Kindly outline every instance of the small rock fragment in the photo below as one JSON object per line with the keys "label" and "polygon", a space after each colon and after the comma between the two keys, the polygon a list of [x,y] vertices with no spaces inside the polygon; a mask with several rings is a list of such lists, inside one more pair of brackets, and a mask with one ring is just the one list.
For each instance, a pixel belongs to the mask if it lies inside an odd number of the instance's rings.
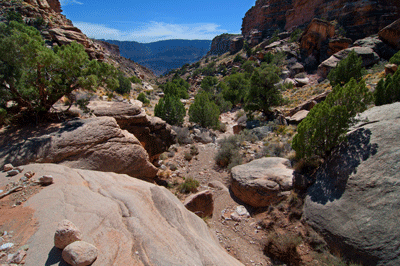
{"label": "small rock fragment", "polygon": [[70,221],[66,220],[62,220],[59,224],[55,233],[54,240],[54,244],[57,248],[62,249],[63,249],[70,244],[76,241],[78,241],[82,240],[82,234],[78,228]]}
{"label": "small rock fragment", "polygon": [[28,178],[25,176],[24,176],[20,178],[20,182],[24,182],[28,181]]}
{"label": "small rock fragment", "polygon": [[3,171],[6,172],[13,170],[14,168],[12,164],[7,164],[3,166]]}
{"label": "small rock fragment", "polygon": [[26,172],[24,176],[28,178],[28,179],[32,178],[35,174],[35,173],[31,171],[27,171],[29,172]]}
{"label": "small rock fragment", "polygon": [[52,176],[48,175],[43,175],[45,176],[40,177],[38,180],[40,184],[46,186],[52,184],[54,180]]}
{"label": "small rock fragment", "polygon": [[8,250],[9,249],[15,245],[12,243],[6,243],[0,246],[0,251]]}
{"label": "small rock fragment", "polygon": [[65,247],[65,248],[62,253],[62,258],[68,263],[73,266],[85,266],[90,265],[97,259],[98,253],[98,252],[97,248],[93,245],[83,241],[76,241]]}
{"label": "small rock fragment", "polygon": [[17,167],[13,169],[20,171],[18,172],[21,173],[24,171],[24,168],[21,166]]}
{"label": "small rock fragment", "polygon": [[12,170],[8,171],[7,170],[7,175],[10,176],[14,176],[20,173],[19,172],[19,171],[15,169]]}
{"label": "small rock fragment", "polygon": [[9,262],[9,263],[13,263],[20,264],[23,260],[27,253],[23,250],[20,250],[12,256]]}

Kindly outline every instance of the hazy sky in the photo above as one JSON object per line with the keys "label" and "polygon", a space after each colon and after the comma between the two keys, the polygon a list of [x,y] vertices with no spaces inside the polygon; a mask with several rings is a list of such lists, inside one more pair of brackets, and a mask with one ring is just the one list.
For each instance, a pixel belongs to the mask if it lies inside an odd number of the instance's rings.
{"label": "hazy sky", "polygon": [[173,39],[206,39],[211,40],[217,35],[224,33],[240,33],[241,29],[242,19],[247,11],[255,4],[255,0],[189,0],[185,1],[179,0],[166,0],[162,1],[148,0],[113,0],[60,0],[64,14],[69,19],[89,37],[95,38],[136,41],[141,42],[152,42],[160,40]]}

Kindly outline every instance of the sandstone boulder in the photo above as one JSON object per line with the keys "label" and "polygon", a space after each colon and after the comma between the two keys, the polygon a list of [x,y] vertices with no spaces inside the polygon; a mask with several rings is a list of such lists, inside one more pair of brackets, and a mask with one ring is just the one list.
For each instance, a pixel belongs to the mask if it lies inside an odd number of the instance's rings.
{"label": "sandstone boulder", "polygon": [[309,188],[304,207],[304,219],[325,236],[328,243],[341,254],[355,261],[361,262],[365,265],[400,265],[400,252],[398,248],[400,244],[400,224],[398,220],[400,213],[396,206],[400,206],[400,174],[398,170],[400,154],[400,135],[400,103],[395,103],[372,108],[361,114],[361,119],[369,118],[367,122],[363,121],[356,125],[348,135],[348,141],[337,148],[329,159],[317,171],[315,184]]}
{"label": "sandstone boulder", "polygon": [[379,37],[385,42],[386,42],[392,46],[397,49],[400,49],[400,19],[397,20],[391,24],[379,31]]}
{"label": "sandstone boulder", "polygon": [[213,196],[211,191],[207,190],[205,190],[192,195],[187,198],[186,199],[184,203],[185,207],[200,217],[210,217],[213,215],[214,205]]}
{"label": "sandstone boulder", "polygon": [[300,122],[306,118],[309,112],[310,111],[304,110],[302,110],[298,112],[292,116],[287,119],[289,124],[299,124]]}
{"label": "sandstone boulder", "polygon": [[14,142],[4,143],[0,150],[0,162],[9,162],[15,165],[20,165],[33,162],[48,163],[56,163],[65,165],[76,168],[87,169],[110,172],[123,173],[140,178],[147,179],[153,179],[158,171],[156,167],[149,162],[148,154],[136,137],[125,130],[121,130],[114,118],[108,117],[100,117],[98,118],[75,120],[59,125],[60,128],[48,132],[38,137],[33,137],[26,140],[24,139],[19,142]]}
{"label": "sandstone boulder", "polygon": [[176,143],[176,135],[171,126],[161,119],[157,117],[148,116],[142,108],[142,102],[136,101],[132,104],[120,102],[96,101],[91,101],[88,106],[96,116],[107,116],[114,117],[121,128],[130,132],[139,140],[150,156],[150,161],[153,162],[157,161],[160,154],[166,151],[170,145]]}
{"label": "sandstone boulder", "polygon": [[[187,210],[181,202],[170,192],[165,188],[124,175],[86,170],[73,169],[62,165],[46,164],[32,164],[25,166],[27,171],[33,171],[40,175],[46,173],[56,177],[54,185],[44,188],[37,194],[31,197],[24,205],[34,211],[34,218],[38,222],[34,233],[28,240],[29,249],[26,258],[26,265],[44,265],[61,260],[61,251],[54,247],[54,229],[59,221],[66,219],[71,220],[84,234],[83,240],[94,245],[98,250],[98,257],[92,266],[125,265],[210,265],[243,265],[231,256],[220,246],[216,237],[212,234],[204,221],[193,213]],[[5,173],[0,173],[0,186],[4,186],[8,182],[5,177]]]}
{"label": "sandstone boulder", "polygon": [[62,220],[64,221],[60,222],[56,230],[54,237],[54,246],[60,249],[63,249],[70,244],[76,241],[81,241],[82,239],[82,234],[81,232],[71,221],[67,220]]}
{"label": "sandstone boulder", "polygon": [[96,259],[98,255],[98,251],[96,247],[91,244],[88,243],[83,241],[76,241],[66,246],[62,253],[62,257],[64,261],[73,266],[85,266],[92,265],[92,264]]}
{"label": "sandstone boulder", "polygon": [[231,171],[232,178],[231,189],[234,195],[242,201],[247,204],[254,207],[264,207],[280,201],[292,188],[293,170],[289,168],[290,164],[289,160],[283,158],[271,157],[254,160],[249,163],[233,167]]}
{"label": "sandstone boulder", "polygon": [[331,70],[336,67],[339,62],[343,59],[347,57],[350,52],[351,51],[355,51],[357,55],[361,57],[363,62],[363,67],[368,67],[373,65],[377,63],[380,59],[377,53],[376,54],[372,48],[364,47],[353,47],[341,51],[333,55],[318,66],[318,75],[324,78],[326,78]]}

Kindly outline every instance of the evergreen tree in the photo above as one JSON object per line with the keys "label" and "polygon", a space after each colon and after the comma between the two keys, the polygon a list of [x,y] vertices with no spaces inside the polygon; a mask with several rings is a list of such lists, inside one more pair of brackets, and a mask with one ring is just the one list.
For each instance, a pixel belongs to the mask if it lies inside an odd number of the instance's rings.
{"label": "evergreen tree", "polygon": [[328,78],[333,86],[340,85],[342,86],[348,82],[353,78],[357,81],[361,80],[362,76],[363,69],[362,64],[362,59],[352,50],[345,59],[341,60],[335,68],[330,71]]}
{"label": "evergreen tree", "polygon": [[154,111],[155,116],[159,117],[164,120],[168,123],[172,125],[181,125],[183,122],[186,112],[184,105],[176,95],[168,94],[166,94],[162,99],[161,97],[159,101],[156,105]]}
{"label": "evergreen tree", "polygon": [[265,114],[270,113],[270,107],[280,105],[282,101],[282,97],[280,92],[278,88],[275,84],[279,82],[278,68],[273,65],[267,65],[269,66],[260,71],[257,69],[254,71],[250,81],[250,88],[245,99],[245,111],[261,111]]}
{"label": "evergreen tree", "polygon": [[194,103],[190,106],[189,111],[189,121],[199,124],[202,127],[208,127],[217,128],[219,125],[219,116],[220,112],[218,106],[214,102],[210,101],[210,95],[205,92],[199,92],[195,97]]}
{"label": "evergreen tree", "polygon": [[85,51],[83,46],[75,42],[68,45],[57,47],[53,50],[46,47],[44,42],[39,32],[34,28],[15,21],[10,21],[8,25],[0,22],[0,95],[4,96],[0,99],[0,104],[4,109],[4,103],[11,100],[16,102],[18,110],[25,110],[27,114],[43,114],[48,112],[53,105],[64,95],[68,96],[73,91],[78,88],[92,90],[96,89],[99,85],[104,85],[111,89],[118,87],[118,82],[115,68],[107,64],[95,61],[90,61]]}
{"label": "evergreen tree", "polygon": [[342,87],[338,85],[334,88],[325,101],[316,105],[299,125],[297,129],[297,133],[293,139],[292,146],[295,151],[298,158],[310,158],[314,156],[325,157],[330,154],[333,148],[345,139],[345,134],[350,126],[356,121],[354,117],[360,112],[366,110],[368,104],[372,102],[373,97],[367,88],[364,81],[357,83],[355,79],[351,79],[349,83]]}

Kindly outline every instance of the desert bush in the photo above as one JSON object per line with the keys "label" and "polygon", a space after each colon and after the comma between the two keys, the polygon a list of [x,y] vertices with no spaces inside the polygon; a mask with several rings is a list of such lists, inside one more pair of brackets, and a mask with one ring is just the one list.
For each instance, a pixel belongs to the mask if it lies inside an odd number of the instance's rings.
{"label": "desert bush", "polygon": [[137,98],[137,100],[141,101],[143,104],[149,104],[150,102],[149,98],[148,100],[146,96],[143,92],[139,94]]}
{"label": "desert bush", "polygon": [[199,154],[199,150],[198,149],[195,145],[191,145],[190,148],[190,154],[193,156],[195,156]]}
{"label": "desert bush", "polygon": [[199,181],[198,181],[194,179],[189,177],[190,178],[185,178],[185,181],[179,185],[178,190],[182,193],[188,194],[188,193],[192,192],[197,192],[197,188],[198,188],[200,184]]}
{"label": "desert bush", "polygon": [[209,93],[213,93],[214,92],[214,88],[218,83],[218,79],[216,77],[208,76],[204,78],[201,83],[201,88],[205,91]]}
{"label": "desert bush", "polygon": [[185,152],[184,155],[184,159],[188,161],[191,161],[193,159],[193,155],[189,152]]}
{"label": "desert bush", "polygon": [[364,70],[362,66],[362,59],[352,50],[345,59],[341,60],[335,68],[331,70],[327,77],[330,81],[333,86],[340,85],[342,86],[347,83],[353,78],[357,81],[361,80]]}
{"label": "desert bush", "polygon": [[372,95],[367,88],[364,81],[357,83],[355,79],[351,79],[349,83],[342,87],[337,85],[328,96],[325,101],[318,104],[313,108],[305,119],[298,125],[297,133],[293,139],[292,146],[295,151],[298,158],[304,158],[308,159],[315,156],[324,158],[327,157],[335,146],[345,139],[345,134],[350,126],[356,121],[355,117],[357,113],[364,111],[372,100]]}
{"label": "desert bush", "polygon": [[142,82],[138,77],[134,76],[133,76],[129,78],[131,79],[130,80],[131,82],[137,84],[135,83],[139,84],[142,84]]}
{"label": "desert bush", "polygon": [[220,146],[217,153],[215,157],[216,164],[222,167],[226,168],[226,167],[230,169],[235,166],[241,164],[241,157],[239,152],[240,148],[240,139],[239,137],[235,135],[236,136],[231,136],[220,141],[219,146],[220,144]]}
{"label": "desert bush", "polygon": [[236,63],[243,63],[245,60],[241,55],[237,54],[234,59],[233,62]]}
{"label": "desert bush", "polygon": [[393,76],[389,75],[386,79],[381,79],[378,83],[374,93],[375,101],[375,105],[378,106],[391,103],[400,101],[400,70],[397,70]]}
{"label": "desert bush", "polygon": [[177,134],[177,142],[180,144],[190,144],[194,142],[190,136],[190,132],[188,128],[184,127],[178,127],[174,126],[173,129]]}
{"label": "desert bush", "polygon": [[209,127],[213,128],[217,128],[219,124],[219,118],[220,112],[218,106],[214,102],[210,101],[210,95],[205,92],[201,92],[195,96],[194,103],[190,105],[189,112],[189,121],[196,123],[205,128]]}
{"label": "desert bush", "polygon": [[275,260],[278,260],[282,262],[286,263],[290,265],[297,266],[301,265],[301,258],[297,251],[297,247],[302,241],[301,237],[297,236],[292,233],[282,234],[275,232],[268,235],[267,240],[264,247],[264,251],[267,256]]}
{"label": "desert bush", "polygon": [[154,114],[159,117],[166,121],[168,123],[172,125],[181,125],[183,122],[186,112],[185,108],[183,104],[178,97],[174,95],[166,94],[162,99],[161,97],[159,101],[156,105],[154,109]]}

